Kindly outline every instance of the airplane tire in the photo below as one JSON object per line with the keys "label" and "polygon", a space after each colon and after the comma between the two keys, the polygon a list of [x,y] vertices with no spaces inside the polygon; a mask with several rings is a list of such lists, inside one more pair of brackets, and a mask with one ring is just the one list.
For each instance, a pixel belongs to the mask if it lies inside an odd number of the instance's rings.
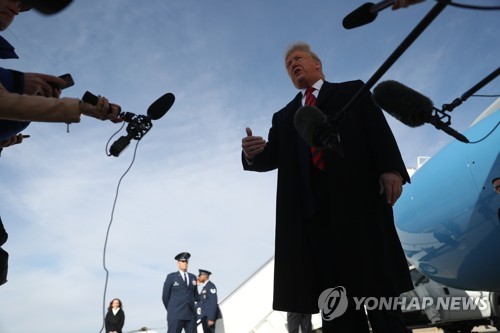
{"label": "airplane tire", "polygon": [[474,325],[467,324],[463,324],[459,326],[455,326],[447,328],[442,328],[443,332],[446,333],[471,333],[473,328],[474,328]]}
{"label": "airplane tire", "polygon": [[490,292],[489,300],[491,308],[491,319],[493,322],[493,326],[498,330],[500,330],[500,292]]}

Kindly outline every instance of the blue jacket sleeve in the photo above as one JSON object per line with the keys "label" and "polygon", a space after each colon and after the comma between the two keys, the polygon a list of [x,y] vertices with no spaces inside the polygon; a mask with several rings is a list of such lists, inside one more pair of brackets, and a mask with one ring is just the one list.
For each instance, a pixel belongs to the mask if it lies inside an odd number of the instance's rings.
{"label": "blue jacket sleeve", "polygon": [[165,307],[165,309],[167,309],[169,300],[170,299],[170,295],[172,283],[171,282],[170,275],[168,275],[164,283],[163,289],[162,300]]}
{"label": "blue jacket sleeve", "polygon": [[10,92],[21,94],[25,93],[24,92],[24,73],[18,71],[2,68],[0,66],[0,83]]}

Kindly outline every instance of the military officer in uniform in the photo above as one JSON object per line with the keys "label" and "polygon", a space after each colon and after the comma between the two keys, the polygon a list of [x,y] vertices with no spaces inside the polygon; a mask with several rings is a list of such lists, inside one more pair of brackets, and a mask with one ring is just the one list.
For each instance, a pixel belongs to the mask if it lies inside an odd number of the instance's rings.
{"label": "military officer in uniform", "polygon": [[215,285],[209,280],[211,273],[210,271],[199,269],[199,274],[198,279],[201,285],[201,290],[199,295],[199,299],[197,303],[197,308],[198,320],[201,320],[202,325],[204,333],[215,333],[215,323],[218,318],[220,318],[220,311],[218,305],[217,290]]}
{"label": "military officer in uniform", "polygon": [[198,299],[197,283],[197,279],[195,275],[187,272],[189,258],[191,254],[183,252],[174,257],[177,261],[179,270],[175,272],[168,274],[164,283],[162,299],[167,312],[167,320],[168,328],[167,333],[179,333],[184,329],[186,333],[196,333],[196,321],[195,300]]}

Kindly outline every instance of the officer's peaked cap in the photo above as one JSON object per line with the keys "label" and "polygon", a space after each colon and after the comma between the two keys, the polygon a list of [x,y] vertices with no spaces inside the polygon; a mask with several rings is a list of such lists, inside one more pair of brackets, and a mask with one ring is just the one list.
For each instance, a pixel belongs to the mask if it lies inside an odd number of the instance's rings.
{"label": "officer's peaked cap", "polygon": [[175,260],[179,261],[180,260],[188,260],[190,257],[191,256],[190,253],[186,252],[183,252],[179,253],[179,254],[175,256]]}
{"label": "officer's peaked cap", "polygon": [[199,269],[199,275],[206,274],[206,275],[210,275],[212,274],[211,272],[207,270]]}

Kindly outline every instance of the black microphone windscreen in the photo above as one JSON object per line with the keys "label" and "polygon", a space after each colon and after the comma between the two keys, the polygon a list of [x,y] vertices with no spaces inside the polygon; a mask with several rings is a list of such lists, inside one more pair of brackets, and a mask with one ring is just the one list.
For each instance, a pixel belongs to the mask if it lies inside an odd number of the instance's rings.
{"label": "black microphone windscreen", "polygon": [[317,147],[321,145],[314,140],[316,130],[326,123],[327,119],[326,115],[321,112],[317,107],[311,106],[303,106],[296,111],[294,118],[294,125],[296,129],[309,146]]}
{"label": "black microphone windscreen", "polygon": [[372,13],[370,9],[371,9],[374,4],[372,3],[365,3],[345,17],[342,22],[344,29],[350,29],[355,28],[369,23],[375,20],[377,13]]}
{"label": "black microphone windscreen", "polygon": [[147,111],[147,115],[153,120],[157,120],[164,116],[170,108],[171,108],[175,101],[175,96],[171,93],[166,93],[155,101],[155,102],[151,104]]}
{"label": "black microphone windscreen", "polygon": [[431,117],[434,106],[432,102],[429,98],[410,88],[396,81],[389,80],[380,83],[374,88],[372,97],[376,105],[384,110],[403,123],[411,127],[417,127],[422,125]]}

